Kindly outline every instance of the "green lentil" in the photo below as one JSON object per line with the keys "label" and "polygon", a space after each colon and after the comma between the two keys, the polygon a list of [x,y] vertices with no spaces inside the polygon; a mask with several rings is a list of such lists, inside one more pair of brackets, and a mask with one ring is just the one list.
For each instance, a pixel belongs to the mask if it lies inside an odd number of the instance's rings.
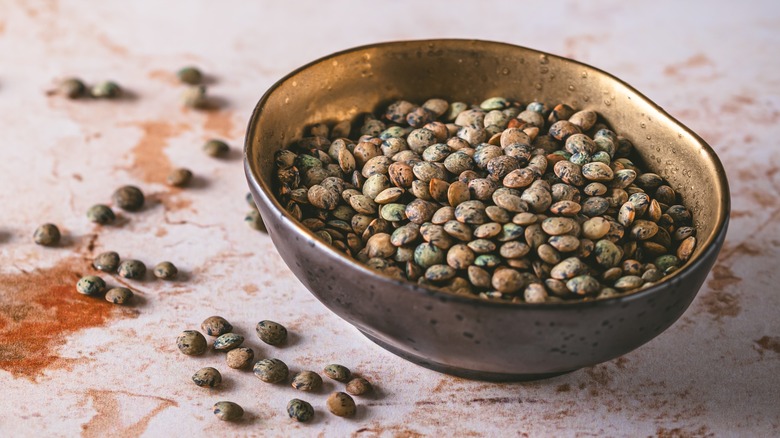
{"label": "green lentil", "polygon": [[351,374],[350,370],[346,367],[342,365],[336,364],[330,364],[325,367],[323,371],[326,376],[334,380],[342,382],[347,382],[350,380]]}
{"label": "green lentil", "polygon": [[192,85],[196,85],[201,83],[203,79],[202,73],[197,67],[191,66],[186,66],[177,71],[176,75],[180,81],[186,84]]}
{"label": "green lentil", "polygon": [[203,149],[206,154],[211,157],[217,158],[221,158],[226,157],[230,150],[230,147],[224,141],[216,139],[210,139],[203,145]]}
{"label": "green lentil", "polygon": [[47,223],[38,227],[35,231],[33,237],[35,243],[39,245],[46,246],[54,246],[58,244],[61,238],[60,232],[57,226],[51,223]]}
{"label": "green lentil", "polygon": [[262,359],[254,364],[253,371],[256,377],[265,382],[270,383],[277,383],[287,379],[289,371],[287,365],[279,359],[272,358],[268,359]]}
{"label": "green lentil", "polygon": [[71,99],[76,99],[85,95],[86,91],[86,86],[80,79],[76,78],[68,78],[61,81],[58,86],[58,92],[63,95]]}
{"label": "green lentil", "polygon": [[311,371],[301,371],[294,376],[292,382],[292,387],[298,390],[304,391],[308,392],[317,391],[321,388],[323,383],[322,379],[318,373]]}
{"label": "green lentil", "polygon": [[122,94],[122,90],[118,84],[112,81],[103,81],[94,85],[90,90],[91,96],[95,98],[102,98],[111,99],[119,97]]}
{"label": "green lentil", "polygon": [[217,337],[232,331],[233,327],[226,319],[220,316],[212,316],[205,319],[201,324],[201,328],[207,335]]}
{"label": "green lentil", "polygon": [[127,185],[119,188],[113,193],[112,198],[113,202],[120,208],[127,211],[134,212],[139,210],[143,207],[145,200],[144,194],[138,187]]}
{"label": "green lentil", "polygon": [[167,183],[172,186],[177,187],[184,187],[189,184],[193,177],[193,172],[186,168],[176,168],[169,173],[166,178]]}
{"label": "green lentil", "polygon": [[219,401],[213,405],[212,410],[215,416],[219,419],[223,421],[234,421],[239,420],[243,416],[244,412],[243,408],[239,405],[233,402],[227,401]]}
{"label": "green lentil", "polygon": [[129,260],[124,260],[118,265],[117,272],[121,277],[129,279],[143,279],[145,275],[146,271],[146,267],[144,263],[138,260],[131,259]]}
{"label": "green lentil", "polygon": [[326,404],[329,411],[335,415],[342,417],[354,416],[356,410],[356,406],[354,401],[351,396],[343,392],[334,392],[327,398]]}
{"label": "green lentil", "polygon": [[206,339],[200,332],[193,330],[185,330],[177,337],[177,346],[182,353],[188,355],[201,355],[206,351],[207,345]]}
{"label": "green lentil", "polygon": [[256,332],[260,340],[270,345],[274,345],[274,346],[283,344],[287,339],[287,329],[282,325],[273,321],[264,320],[257,323],[256,328]]}
{"label": "green lentil", "polygon": [[112,251],[108,251],[99,254],[95,257],[92,264],[94,268],[104,272],[115,272],[119,264],[120,259],[118,253]]}
{"label": "green lentil", "polygon": [[232,333],[226,333],[217,337],[213,345],[214,349],[220,351],[229,351],[240,346],[244,342],[244,337],[238,334]]}
{"label": "green lentil", "polygon": [[108,290],[105,295],[105,299],[110,302],[114,304],[127,304],[132,298],[134,294],[131,290],[125,287],[115,287]]}
{"label": "green lentil", "polygon": [[86,295],[97,295],[102,293],[105,291],[106,285],[105,281],[101,278],[97,276],[90,276],[83,276],[76,284],[76,288],[79,293]]}
{"label": "green lentil", "polygon": [[181,95],[181,101],[184,106],[192,108],[202,108],[206,107],[208,103],[207,92],[207,88],[203,85],[194,85],[186,88]]}
{"label": "green lentil", "polygon": [[171,280],[175,278],[178,274],[178,270],[174,264],[167,261],[158,263],[154,268],[153,271],[154,276],[161,279],[167,280]]}
{"label": "green lentil", "polygon": [[222,377],[220,372],[216,369],[212,367],[205,367],[198,370],[192,377],[193,382],[199,387],[203,387],[214,388],[220,385],[222,381]]}
{"label": "green lentil", "polygon": [[299,422],[307,422],[311,420],[314,416],[314,410],[312,406],[308,402],[298,399],[292,399],[287,405],[287,412],[289,417]]}

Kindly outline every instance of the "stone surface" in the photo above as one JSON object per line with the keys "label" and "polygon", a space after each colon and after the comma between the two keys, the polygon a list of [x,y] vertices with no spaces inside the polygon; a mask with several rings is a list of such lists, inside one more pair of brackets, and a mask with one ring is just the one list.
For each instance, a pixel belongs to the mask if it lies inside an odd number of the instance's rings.
{"label": "stone surface", "polygon": [[[494,2],[362,2],[160,2],[144,0],[125,3],[48,1],[0,2],[0,121],[3,131],[0,153],[0,378],[0,436],[22,436],[33,430],[42,435],[122,436],[225,435],[421,436],[474,435],[638,436],[777,435],[780,352],[779,294],[780,222],[780,149],[775,146],[780,135],[780,62],[771,48],[780,45],[780,9],[770,2],[753,1],[736,8],[725,2]],[[725,165],[734,195],[731,229],[719,260],[693,305],[675,325],[650,343],[621,358],[546,381],[510,384],[465,381],[414,366],[372,344],[316,301],[292,275],[276,253],[268,237],[244,225],[246,187],[240,151],[248,115],[264,91],[286,73],[318,57],[356,45],[387,40],[437,37],[468,37],[505,41],[575,58],[615,74],[647,95],[713,145]],[[258,357],[279,357],[295,370],[315,369],[337,361],[372,381],[376,391],[359,399],[357,415],[349,422],[326,413],[303,425],[290,422],[284,408],[290,398],[301,395],[288,385],[270,387],[245,372],[224,367],[224,357],[212,351],[198,357],[183,357],[176,349],[175,336],[213,314],[222,315],[246,336],[261,319],[279,321],[292,333],[285,348],[272,348],[247,335],[247,345],[259,351]],[[133,306],[124,308],[72,291],[79,276],[92,274],[91,257],[108,249],[153,265],[167,259],[181,269],[177,281],[132,281],[105,274],[110,286],[127,285],[137,294]],[[90,223],[83,214],[94,203],[110,203],[112,190],[123,184],[137,185],[148,195],[140,213],[119,211],[116,223],[104,227]],[[79,76],[89,85],[105,79],[116,80],[126,93],[118,100],[70,100],[48,93],[67,76]],[[204,71],[215,108],[206,112],[182,108],[176,70],[194,64]],[[224,386],[216,396],[187,382],[194,371],[208,365],[224,371]],[[33,244],[32,231],[42,222],[57,223],[64,236],[59,246],[47,249]],[[216,422],[210,406],[221,399],[237,402],[247,411],[241,422]],[[232,146],[228,158],[214,161],[199,150],[209,138],[222,138]],[[171,188],[164,183],[171,168],[189,167],[196,176],[187,189]],[[321,413],[328,392],[342,389],[336,385],[305,397]]]}

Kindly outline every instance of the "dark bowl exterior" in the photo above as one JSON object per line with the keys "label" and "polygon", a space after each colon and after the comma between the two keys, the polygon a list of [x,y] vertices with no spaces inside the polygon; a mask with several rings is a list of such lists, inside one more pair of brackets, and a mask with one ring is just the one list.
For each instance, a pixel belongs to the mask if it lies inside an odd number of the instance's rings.
{"label": "dark bowl exterior", "polygon": [[[269,90],[257,106],[249,125],[245,150],[245,169],[252,194],[279,253],[296,276],[323,304],[381,346],[420,365],[455,375],[486,380],[520,380],[547,377],[606,361],[624,354],[648,342],[675,322],[691,303],[713,265],[726,235],[729,206],[728,185],[721,164],[709,146],[637,92],[618,80],[592,67],[524,48],[497,43],[455,40],[390,43],[357,48],[319,60],[290,74]],[[649,111],[658,124],[657,133],[674,126],[683,140],[673,146],[674,154],[697,156],[705,163],[680,170],[665,172],[649,156],[652,150],[639,150],[648,165],[674,184],[679,172],[687,175],[693,185],[680,190],[687,204],[692,206],[701,244],[686,266],[659,284],[633,294],[604,300],[551,304],[502,303],[455,295],[384,277],[353,261],[317,238],[284,211],[272,193],[271,173],[273,152],[287,145],[282,142],[301,135],[300,127],[280,128],[263,119],[264,114],[285,85],[305,78],[308,68],[346,61],[342,58],[365,56],[362,52],[381,50],[415,53],[413,49],[433,46],[443,50],[460,50],[464,45],[483,61],[496,51],[511,53],[516,58],[536,59],[542,56],[592,75],[601,75],[637,105],[643,116]],[[608,105],[588,105],[603,113],[619,129],[628,117],[620,112],[612,114]],[[340,116],[333,111],[292,118],[291,124],[301,124]],[[372,105],[399,97],[397,92],[387,92],[361,111],[372,110]],[[709,183],[711,188],[696,190],[696,185]]]}

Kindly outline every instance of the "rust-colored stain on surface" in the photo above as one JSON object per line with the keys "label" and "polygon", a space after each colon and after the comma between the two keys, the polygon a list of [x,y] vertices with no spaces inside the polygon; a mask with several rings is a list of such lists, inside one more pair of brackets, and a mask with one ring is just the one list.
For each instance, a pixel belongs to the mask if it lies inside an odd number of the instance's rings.
{"label": "rust-colored stain on surface", "polygon": [[760,348],[759,352],[763,355],[764,351],[772,351],[776,353],[780,354],[780,337],[774,336],[764,336],[754,342]]}
{"label": "rust-colored stain on surface", "polygon": [[83,263],[82,259],[74,257],[62,261],[53,267],[30,272],[0,275],[0,284],[3,291],[0,298],[0,367],[16,376],[21,376],[33,379],[46,369],[65,365],[65,361],[57,355],[57,349],[65,344],[68,334],[87,328],[104,325],[110,318],[121,315],[137,316],[137,311],[130,309],[122,309],[102,299],[80,295],[75,290],[75,284],[83,273],[78,267]]}
{"label": "rust-colored stain on surface", "polygon": [[[96,413],[89,422],[81,426],[82,430],[81,436],[85,438],[110,436],[134,437],[142,435],[146,430],[150,422],[157,414],[170,407],[179,406],[174,400],[160,397],[134,394],[123,391],[97,390],[91,389],[85,392],[91,400]],[[135,398],[149,398],[159,401],[156,407],[135,422],[128,426],[121,427],[125,420],[117,395]]]}
{"label": "rust-colored stain on surface", "polygon": [[150,183],[164,183],[168,174],[172,170],[172,165],[164,151],[168,144],[168,140],[186,130],[188,125],[180,123],[176,124],[163,121],[146,121],[135,124],[143,130],[143,134],[141,138],[132,150],[133,163],[131,171],[144,181]]}
{"label": "rust-colored stain on surface", "polygon": [[148,73],[148,77],[152,79],[160,81],[172,85],[181,85],[181,81],[179,80],[174,72],[166,70],[159,69],[157,70],[153,70]]}
{"label": "rust-colored stain on surface", "polygon": [[705,426],[701,426],[696,429],[673,428],[669,429],[663,427],[659,427],[656,432],[656,437],[661,438],[683,438],[706,437],[716,436]]}
{"label": "rust-colored stain on surface", "polygon": [[226,138],[231,137],[234,125],[232,117],[233,113],[231,111],[217,110],[210,110],[205,112],[206,118],[204,124],[204,128],[205,130]]}
{"label": "rust-colored stain on surface", "polygon": [[713,276],[707,285],[713,290],[702,296],[702,302],[706,311],[717,319],[725,316],[732,317],[739,315],[741,308],[740,301],[737,295],[726,291],[726,289],[736,284],[740,283],[742,279],[734,274],[730,267],[724,264],[720,263],[714,266],[713,271]]}
{"label": "rust-colored stain on surface", "polygon": [[690,57],[684,61],[679,63],[670,65],[664,68],[664,74],[671,76],[683,76],[682,72],[686,70],[694,69],[703,67],[712,66],[713,62],[705,55],[700,53]]}

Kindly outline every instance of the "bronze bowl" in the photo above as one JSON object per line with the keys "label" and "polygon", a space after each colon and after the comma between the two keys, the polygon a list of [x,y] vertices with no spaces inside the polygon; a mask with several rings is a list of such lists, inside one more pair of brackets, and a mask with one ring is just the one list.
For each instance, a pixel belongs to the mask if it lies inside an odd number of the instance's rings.
{"label": "bronze bowl", "polygon": [[[427,40],[384,43],[354,48],[321,58],[288,74],[265,93],[252,114],[245,141],[245,170],[250,189],[278,252],[300,281],[328,308],[380,346],[419,365],[449,374],[484,380],[526,380],[554,376],[619,357],[648,342],[674,323],[689,306],[713,265],[726,235],[730,206],[729,190],[725,172],[714,151],[700,138],[626,83],[600,70],[572,60],[509,44],[469,40]],[[646,166],[669,181],[692,212],[699,246],[685,266],[654,286],[629,295],[604,300],[537,304],[496,302],[447,293],[381,276],[326,244],[287,213],[277,200],[273,190],[274,152],[303,136],[303,128],[314,123],[343,121],[401,98],[421,102],[432,97],[476,103],[494,95],[553,103],[565,102],[576,109],[594,109],[619,133],[633,141]]]}

